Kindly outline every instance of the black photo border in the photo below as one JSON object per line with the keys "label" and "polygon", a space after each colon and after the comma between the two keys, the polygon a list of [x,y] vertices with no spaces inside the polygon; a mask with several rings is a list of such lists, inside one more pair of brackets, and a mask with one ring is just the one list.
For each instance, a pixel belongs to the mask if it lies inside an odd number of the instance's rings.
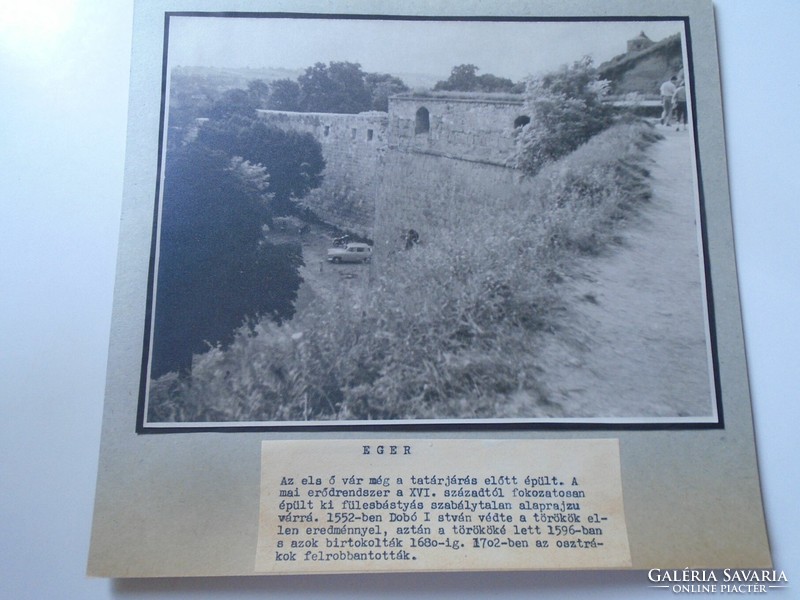
{"label": "black photo border", "polygon": [[[698,112],[690,20],[689,16],[576,16],[554,17],[518,16],[443,16],[276,12],[230,12],[173,11],[164,13],[164,24],[157,162],[144,325],[135,431],[139,434],[157,434],[211,432],[426,432],[557,431],[595,431],[700,430],[725,428],[723,412],[712,277],[709,255],[707,221],[701,159],[698,141],[698,122],[702,117]],[[688,65],[684,65],[693,84],[690,88],[700,222],[700,235],[702,247],[707,321],[717,421],[690,422],[686,421],[624,422],[612,419],[589,422],[557,420],[532,422],[510,419],[506,422],[488,422],[451,420],[439,422],[385,421],[349,423],[342,421],[333,422],[317,421],[305,423],[257,422],[248,421],[236,422],[227,421],[216,424],[186,422],[175,426],[168,424],[156,426],[146,421],[146,406],[156,271],[161,180],[165,148],[168,65],[170,19],[179,17],[267,19],[271,18],[396,21],[483,22],[567,22],[674,21],[683,22]]]}

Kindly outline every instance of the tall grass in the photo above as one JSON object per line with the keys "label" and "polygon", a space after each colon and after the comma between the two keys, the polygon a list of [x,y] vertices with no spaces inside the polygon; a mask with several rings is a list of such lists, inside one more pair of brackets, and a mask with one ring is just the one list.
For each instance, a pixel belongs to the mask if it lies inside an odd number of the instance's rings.
{"label": "tall grass", "polygon": [[[241,327],[227,351],[214,348],[195,358],[190,379],[167,374],[150,387],[150,419],[169,421],[303,420],[540,417],[567,415],[570,409],[551,402],[538,382],[537,342],[541,332],[556,329],[563,307],[558,285],[578,256],[604,253],[635,206],[649,197],[644,150],[658,135],[645,123],[625,123],[606,130],[568,156],[541,169],[535,177],[520,180],[511,169],[496,169],[433,157],[393,154],[381,173],[374,234],[376,244],[367,293],[322,298],[291,321],[278,326],[267,319]],[[421,243],[405,251],[402,235],[411,227],[419,232]]]}

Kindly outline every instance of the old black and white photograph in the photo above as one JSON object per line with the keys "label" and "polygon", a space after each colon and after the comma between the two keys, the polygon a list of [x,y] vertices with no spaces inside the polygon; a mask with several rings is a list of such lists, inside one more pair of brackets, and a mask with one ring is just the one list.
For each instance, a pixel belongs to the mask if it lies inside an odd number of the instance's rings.
{"label": "old black and white photograph", "polygon": [[454,423],[517,424],[714,425],[719,423],[711,284],[705,258],[704,211],[696,144],[698,114],[692,100],[691,34],[686,19],[418,18],[320,15],[173,13],[165,20],[162,142],[153,211],[153,239],[138,430],[203,427]]}

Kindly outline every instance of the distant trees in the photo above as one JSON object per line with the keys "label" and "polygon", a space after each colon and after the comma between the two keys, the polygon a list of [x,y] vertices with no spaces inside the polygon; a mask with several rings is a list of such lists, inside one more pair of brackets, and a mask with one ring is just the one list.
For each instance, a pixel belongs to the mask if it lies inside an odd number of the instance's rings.
{"label": "distant trees", "polygon": [[319,144],[311,135],[279,130],[256,119],[252,96],[243,90],[233,90],[213,105],[210,120],[201,127],[193,140],[172,147],[167,155],[161,214],[151,376],[156,378],[170,371],[186,371],[191,367],[192,355],[203,352],[211,345],[227,345],[233,338],[234,332],[247,319],[266,315],[278,322],[292,317],[297,290],[301,282],[298,270],[303,261],[299,245],[274,245],[265,239],[263,229],[275,216],[293,211],[294,202],[320,183],[324,165]]}
{"label": "distant trees", "polygon": [[247,88],[247,92],[256,108],[266,108],[270,92],[270,86],[264,81],[259,79],[248,81]]}
{"label": "distant trees", "polygon": [[371,110],[388,111],[388,96],[409,90],[402,80],[389,74],[373,73],[365,73],[358,63],[332,61],[326,65],[320,62],[310,67],[295,81],[284,79],[272,81],[267,107],[274,110],[309,112],[346,113],[353,114]]}
{"label": "distant trees", "polygon": [[257,100],[245,90],[239,89],[232,89],[224,92],[221,98],[212,104],[205,117],[217,120],[225,119],[235,114],[253,114],[257,107]]}
{"label": "distant trees", "polygon": [[200,77],[173,70],[170,82],[169,125],[172,129],[183,133],[183,129],[191,124],[197,117],[206,116],[214,101],[220,94],[215,85]]}
{"label": "distant trees", "polygon": [[532,121],[519,132],[516,166],[529,174],[534,174],[547,162],[557,159],[571,152],[612,123],[612,107],[601,101],[608,91],[609,81],[600,80],[590,57],[585,57],[571,65],[537,79],[528,82],[526,94],[525,111]]}
{"label": "distant trees", "polygon": [[196,118],[221,118],[231,113],[264,109],[298,112],[356,113],[373,110],[388,112],[388,99],[391,95],[409,91],[408,86],[398,77],[384,73],[366,73],[358,63],[332,61],[326,64],[319,62],[309,67],[295,80],[286,77],[272,80],[254,79],[246,82],[219,74],[212,77],[177,69],[173,70],[170,88],[170,128],[182,130],[192,127]]}
{"label": "distant trees", "polygon": [[373,73],[369,73],[365,75],[365,83],[370,92],[372,100],[371,106],[372,110],[388,112],[388,100],[390,96],[409,91],[408,86],[399,78],[389,74]]}
{"label": "distant trees", "polygon": [[371,96],[366,86],[363,72],[359,64],[347,62],[330,62],[329,65],[318,63],[306,69],[305,73],[297,79],[301,90],[300,106],[303,111],[314,112],[355,113],[369,110],[371,106]]}
{"label": "distant trees", "polygon": [[[223,91],[216,100],[203,102],[198,105],[206,107],[203,113],[196,115],[215,119],[224,118],[232,114],[253,114],[256,109],[267,107],[270,90],[269,84],[261,80],[253,80],[248,82],[247,89],[234,88]],[[172,122],[172,106],[170,116]]]}
{"label": "distant trees", "polygon": [[450,76],[447,80],[437,82],[434,87],[434,90],[454,91],[474,91],[477,87],[477,75],[478,67],[472,64],[462,64],[452,68]]}
{"label": "distant trees", "polygon": [[512,93],[522,91],[521,86],[515,85],[512,80],[489,74],[477,75],[479,68],[472,64],[464,64],[453,67],[450,76],[447,80],[437,82],[433,89],[437,91],[456,91],[479,92],[501,92]]}
{"label": "distant trees", "polygon": [[280,79],[271,82],[271,88],[267,106],[269,109],[287,111],[299,111],[301,103],[301,92],[300,85],[295,81],[288,79]]}

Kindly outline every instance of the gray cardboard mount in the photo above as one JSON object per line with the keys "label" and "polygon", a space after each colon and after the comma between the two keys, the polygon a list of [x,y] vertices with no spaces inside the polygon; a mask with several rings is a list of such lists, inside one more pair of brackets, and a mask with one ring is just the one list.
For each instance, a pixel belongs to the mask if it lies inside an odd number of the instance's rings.
{"label": "gray cardboard mount", "polygon": [[[137,1],[135,13],[124,197],[104,416],[88,574],[103,577],[253,575],[259,511],[261,441],[271,439],[313,439],[427,437],[522,439],[619,438],[623,489],[633,568],[768,567],[771,563],[760,493],[733,247],[713,9],[710,2],[594,1],[401,2],[249,1],[165,1]],[[707,222],[708,260],[713,289],[720,386],[724,415],[724,428],[675,429],[551,430],[415,432],[200,432],[148,435],[135,433],[153,220],[153,193],[157,179],[164,17],[167,11],[242,11],[483,16],[566,17],[689,17],[697,109],[703,116],[697,130]]]}

